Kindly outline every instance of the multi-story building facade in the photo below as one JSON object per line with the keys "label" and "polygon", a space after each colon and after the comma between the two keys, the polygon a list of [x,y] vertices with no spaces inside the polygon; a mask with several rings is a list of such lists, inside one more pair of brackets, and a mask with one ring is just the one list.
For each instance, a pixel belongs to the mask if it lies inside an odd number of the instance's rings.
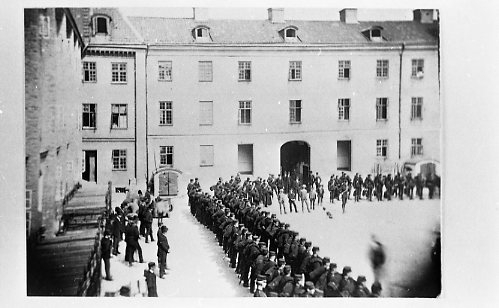
{"label": "multi-story building facade", "polygon": [[[163,174],[155,183],[162,193],[173,194],[191,178],[198,177],[205,183],[214,182],[219,176],[227,177],[238,172],[245,176],[265,176],[287,170],[300,176],[312,170],[325,177],[340,171],[367,173],[381,171],[391,173],[411,158],[440,160],[440,127],[438,22],[434,21],[433,10],[415,10],[413,21],[357,21],[357,9],[342,9],[339,21],[319,21],[285,20],[283,9],[268,9],[268,20],[209,20],[206,9],[195,9],[193,18],[124,17],[115,12],[107,39],[89,43],[84,62],[95,62],[98,81],[84,84],[88,92],[88,102],[97,104],[96,129],[84,130],[84,148],[89,151],[102,144],[103,160],[97,159],[100,170],[96,176],[122,184],[134,176],[141,187],[145,185],[145,180]],[[113,66],[117,63],[126,63],[127,69],[134,65],[134,82],[113,84]],[[129,129],[124,131],[113,128],[114,104],[126,104]],[[114,167],[122,161],[121,149],[126,150],[127,168],[125,172]],[[133,49],[134,57],[122,59],[110,55]],[[99,17],[97,9],[90,18]],[[90,21],[97,28],[100,21]],[[127,170],[134,163],[136,171]],[[135,126],[129,124],[134,116]]]}
{"label": "multi-story building facade", "polygon": [[145,182],[146,174],[142,164],[136,161],[145,161],[145,148],[137,146],[144,144],[145,133],[145,47],[137,43],[143,41],[128,24],[126,18],[115,9],[97,8],[86,9],[77,10],[77,18],[82,28],[87,46],[82,65],[81,82],[84,96],[80,107],[82,116],[81,126],[83,139],[82,144],[82,152],[83,165],[82,180],[100,183],[106,183],[111,180],[114,186],[126,186],[140,178]]}
{"label": "multi-story building facade", "polygon": [[55,8],[46,9],[26,9],[24,13],[25,57],[25,98],[26,174],[26,230],[28,238],[37,235],[43,225],[48,236],[54,236],[58,228],[58,223],[62,214],[62,205],[64,198],[74,187],[81,177],[80,169],[81,133],[79,122],[81,95],[81,82],[80,78],[81,60],[84,44],[76,23],[69,9]]}

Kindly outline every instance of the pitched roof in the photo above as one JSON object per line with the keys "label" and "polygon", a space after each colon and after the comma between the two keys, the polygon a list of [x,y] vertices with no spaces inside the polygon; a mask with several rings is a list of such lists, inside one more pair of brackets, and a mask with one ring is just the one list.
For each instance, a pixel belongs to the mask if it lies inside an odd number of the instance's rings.
{"label": "pitched roof", "polygon": [[127,17],[131,24],[144,39],[145,43],[172,44],[192,44],[197,43],[191,31],[198,26],[206,26],[210,28],[211,42],[223,44],[280,44],[285,42],[279,31],[289,26],[294,26],[298,28],[297,35],[299,39],[288,44],[380,44],[371,41],[360,32],[373,26],[380,26],[384,29],[382,33],[386,43],[427,44],[438,44],[438,23],[428,24],[423,24],[413,21],[363,21],[356,24],[348,24],[338,21],[316,21],[288,20],[283,23],[272,23],[268,20],[216,20],[198,21],[191,18],[131,17]]}

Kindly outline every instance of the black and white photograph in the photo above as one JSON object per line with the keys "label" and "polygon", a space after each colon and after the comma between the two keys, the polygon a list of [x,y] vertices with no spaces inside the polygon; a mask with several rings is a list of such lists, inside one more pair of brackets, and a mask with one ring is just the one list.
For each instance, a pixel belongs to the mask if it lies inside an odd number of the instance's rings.
{"label": "black and white photograph", "polygon": [[[349,303],[363,297],[366,305],[387,299],[426,300],[436,304],[449,300],[447,267],[443,258],[469,251],[445,247],[453,234],[446,225],[459,223],[446,196],[446,187],[457,169],[473,168],[474,161],[463,162],[460,168],[448,167],[447,128],[450,105],[445,71],[446,57],[446,11],[440,7],[407,3],[404,7],[348,6],[332,3],[308,7],[271,3],[202,5],[204,3],[146,6],[52,3],[42,6],[29,3],[23,5],[20,58],[22,62],[22,113],[18,129],[22,135],[18,156],[24,159],[23,181],[18,184],[25,193],[25,232],[19,239],[25,245],[19,273],[27,299],[102,297],[124,297],[162,297],[170,299],[226,300],[253,297],[279,297],[287,305],[310,305],[318,300],[300,300],[295,297],[323,298],[320,303],[326,305],[330,296]],[[473,230],[479,217],[466,216],[463,227]],[[471,235],[462,240],[485,243],[485,238]],[[494,246],[483,249],[489,259]],[[466,270],[481,266],[477,259]],[[471,195],[479,194],[478,188],[466,191]],[[0,103],[0,121],[5,114]],[[490,166],[493,178],[498,168]],[[478,145],[474,153],[485,151]]]}

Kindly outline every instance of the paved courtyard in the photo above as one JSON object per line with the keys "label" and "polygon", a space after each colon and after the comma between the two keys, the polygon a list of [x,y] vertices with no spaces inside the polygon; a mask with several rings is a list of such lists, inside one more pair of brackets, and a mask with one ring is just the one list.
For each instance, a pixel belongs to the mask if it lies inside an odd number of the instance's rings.
{"label": "paved courtyard", "polygon": [[[368,251],[371,234],[375,234],[385,248],[387,259],[383,278],[384,296],[401,294],[396,290],[418,276],[419,269],[429,262],[434,229],[440,220],[440,199],[428,200],[396,200],[380,202],[369,202],[364,200],[359,203],[349,200],[345,214],[341,214],[341,203],[336,201],[332,204],[325,202],[324,207],[318,206],[310,213],[301,213],[301,204],[297,202],[299,213],[280,214],[276,198],[271,206],[267,208],[271,213],[276,213],[279,219],[290,224],[292,228],[321,248],[320,256],[329,256],[333,262],[337,263],[339,272],[346,264],[352,267],[354,279],[359,275],[365,275],[369,286],[373,281],[373,274],[369,264]],[[198,223],[191,215],[187,203],[187,199],[184,195],[174,201],[174,210],[170,218],[163,220],[169,228],[168,237],[172,251],[168,256],[168,268],[166,279],[157,279],[159,297],[238,297],[251,296],[248,290],[239,285],[237,277],[224,258],[223,249],[217,245],[214,234]],[[121,242],[120,248],[121,254],[111,260],[111,269],[114,281],[102,281],[102,296],[107,291],[113,292],[119,290],[121,285],[132,284],[132,290],[136,290],[137,281],[143,280],[143,272],[149,261],[157,262],[156,251],[156,242],[146,244],[143,238],[139,240],[143,250],[145,264],[136,263],[130,268],[124,261],[125,242]],[[113,203],[120,203],[123,198],[119,195],[114,197]],[[326,211],[333,213],[333,219],[328,218]],[[157,225],[155,221],[153,233],[157,233]]]}

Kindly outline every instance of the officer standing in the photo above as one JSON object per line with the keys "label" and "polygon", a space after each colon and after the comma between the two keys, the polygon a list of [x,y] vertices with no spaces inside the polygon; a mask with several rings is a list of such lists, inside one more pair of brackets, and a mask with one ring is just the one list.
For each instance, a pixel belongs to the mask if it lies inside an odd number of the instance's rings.
{"label": "officer standing", "polygon": [[158,232],[158,242],[157,244],[158,248],[157,252],[159,267],[159,277],[163,279],[164,279],[165,271],[167,268],[167,255],[169,252],[170,247],[166,236],[168,229],[167,227],[163,225],[163,226],[159,227],[161,232]]}

